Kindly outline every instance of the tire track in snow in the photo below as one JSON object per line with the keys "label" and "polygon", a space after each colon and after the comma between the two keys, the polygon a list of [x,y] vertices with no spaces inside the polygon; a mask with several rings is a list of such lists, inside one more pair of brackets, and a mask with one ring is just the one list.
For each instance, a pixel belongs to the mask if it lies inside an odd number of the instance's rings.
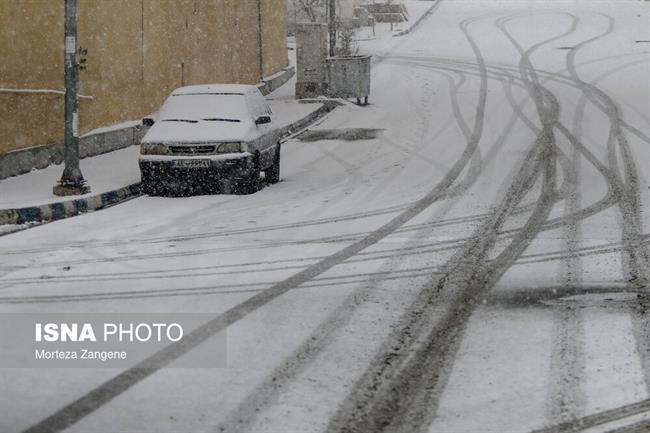
{"label": "tire track in snow", "polygon": [[[52,303],[125,299],[139,299],[176,296],[222,294],[239,294],[260,292],[270,285],[274,284],[274,281],[255,282],[215,285],[199,286],[184,288],[179,288],[144,290],[106,291],[102,292],[62,295],[24,296],[16,297],[0,297],[0,303],[8,304],[37,303]],[[429,276],[437,271],[432,266],[426,267],[402,269],[392,269],[388,267],[382,268],[390,270],[383,270],[367,273],[348,274],[339,276],[315,278],[295,289],[326,287],[334,285],[371,282],[373,278],[381,278],[382,280],[390,278],[395,279]],[[397,256],[393,258],[401,258]]]}
{"label": "tire track in snow", "polygon": [[[614,421],[620,420],[637,415],[650,412],[650,399],[646,399],[641,401],[617,408],[589,415],[579,419],[561,423],[548,427],[536,430],[530,433],[574,433],[585,432],[593,428],[602,426]],[[641,433],[648,431],[641,429],[636,432]],[[612,433],[611,429],[608,433]]]}
{"label": "tire track in snow", "polygon": [[[498,75],[489,77],[501,82],[508,101],[511,105],[513,113],[496,144],[490,149],[484,159],[477,162],[481,165],[487,165],[493,161],[497,153],[505,142],[505,140],[519,119],[536,135],[540,133],[540,128],[535,125],[522,110],[530,98],[529,96],[518,103],[512,92],[512,87],[514,83],[514,78],[509,72],[505,72],[503,77]],[[568,159],[560,149],[557,149],[558,155],[560,163],[565,171],[569,170],[569,163]],[[435,68],[431,65],[410,61],[399,61],[398,63],[411,65],[428,69]],[[561,196],[564,196],[567,185],[565,181],[559,189]],[[457,194],[464,192],[463,185],[458,185],[453,188],[459,190],[453,192]],[[480,171],[480,166],[478,166],[479,171],[475,173],[472,177],[477,176]],[[457,70],[456,73],[461,74],[464,78],[464,74]]]}
{"label": "tire track in snow", "polygon": [[[584,414],[585,403],[584,382],[585,357],[584,352],[584,323],[580,309],[568,305],[554,311],[554,342],[551,363],[551,385],[549,393],[549,412],[546,419],[555,421],[566,422],[577,418]],[[565,286],[570,287],[582,287],[582,254],[580,223],[578,216],[580,207],[580,169],[579,148],[573,145],[571,157],[572,166],[568,198],[564,218],[569,222],[565,227],[565,247],[568,252],[563,258]],[[647,354],[641,357],[646,375],[646,384],[650,384],[649,378],[647,374],[650,370],[650,347],[647,337],[650,333],[647,320],[641,311],[634,311],[634,315],[638,316],[633,322],[638,352]],[[576,140],[580,141],[584,111],[587,99],[583,94],[576,107],[574,116],[573,133]],[[591,84],[595,85],[601,80],[619,70],[640,62],[634,61],[609,71],[595,79]],[[623,248],[609,248],[601,253],[622,251]],[[571,391],[580,389],[582,392]]]}
{"label": "tire track in snow", "polygon": [[[477,152],[470,165],[465,180],[454,186],[448,193],[449,197],[461,194],[469,188],[476,180],[480,174],[482,168],[492,162],[510,134],[516,123],[519,117],[525,122],[528,120],[525,115],[521,110],[519,104],[513,103],[513,114],[499,137],[483,159]],[[470,131],[463,118],[458,101],[457,94],[462,84],[466,79],[466,75],[463,71],[455,70],[449,70],[461,77],[460,83],[455,84],[449,75],[430,65],[411,61],[392,61],[391,63],[403,64],[423,68],[429,70],[433,69],[447,78],[450,86],[456,87],[455,95],[452,100],[452,109],[456,118],[460,121],[459,125],[466,139]],[[505,85],[505,80],[500,77],[495,78]]]}
{"label": "tire track in snow", "polygon": [[[610,169],[616,177],[619,187],[617,191],[619,210],[622,218],[621,231],[625,253],[623,256],[624,270],[630,277],[629,281],[632,288],[645,291],[644,295],[640,296],[639,305],[631,312],[633,331],[645,381],[646,391],[650,394],[650,295],[650,255],[647,245],[637,242],[642,238],[641,203],[638,170],[627,139],[622,129],[623,121],[617,105],[607,94],[591,83],[584,82],[576,71],[575,58],[581,48],[614,32],[615,21],[612,17],[600,14],[608,20],[608,27],[606,31],[577,45],[567,55],[567,68],[572,78],[584,93],[584,97],[598,107],[610,120],[610,131],[607,143]],[[624,179],[619,172],[617,149],[623,160],[625,174]]]}
{"label": "tire track in snow", "polygon": [[647,433],[650,429],[650,420],[646,419],[647,420],[642,420],[632,424],[610,430],[606,433]]}
{"label": "tire track in snow", "polygon": [[[294,269],[305,269],[310,263],[298,264],[289,263],[315,262],[324,258],[324,256],[314,257],[265,261],[242,264],[206,266],[159,270],[137,271],[125,272],[120,274],[108,273],[82,274],[16,278],[3,280],[3,288],[7,288],[17,284],[25,285],[85,283],[96,281],[120,281],[180,278],[190,276],[214,276],[247,273],[266,273]],[[347,260],[346,264],[383,260],[398,256],[403,257],[427,254],[435,254],[443,252],[456,250],[471,238],[463,238],[434,243],[418,243],[412,246],[407,246],[357,254],[354,258]],[[513,265],[538,263],[564,260],[570,257],[565,250],[523,255]],[[581,248],[571,253],[583,257],[609,254],[624,251],[621,243],[608,243]],[[644,235],[638,242],[650,245],[650,235]],[[272,267],[264,266],[282,264],[281,266]],[[212,271],[200,273],[195,271]],[[140,293],[146,293],[145,289]]]}
{"label": "tire track in snow", "polygon": [[[549,384],[547,394],[547,419],[563,421],[568,421],[583,414],[586,398],[584,386],[585,381],[584,341],[581,312],[570,305],[553,310],[552,349],[549,370]],[[581,283],[581,261],[576,252],[579,247],[579,220],[577,216],[580,209],[579,172],[580,151],[577,146],[571,146],[570,166],[565,170],[565,183],[567,187],[564,210],[564,244],[568,254],[562,262],[564,283],[568,287],[579,287]],[[497,21],[497,26],[517,48],[519,52],[523,51],[507,28],[508,22],[521,17],[530,18],[537,14],[521,14]],[[567,36],[577,30],[578,18],[572,17],[570,30],[563,36]],[[577,130],[576,139],[580,140],[580,134]]]}
{"label": "tire track in snow", "polygon": [[[187,251],[157,252],[145,254],[129,255],[124,255],[109,257],[97,257],[85,259],[69,260],[57,261],[39,264],[35,264],[30,268],[35,269],[41,269],[71,265],[75,266],[80,265],[102,264],[168,258],[174,258],[198,256],[215,253],[224,253],[236,251],[255,250],[285,246],[298,246],[306,244],[321,243],[348,242],[360,240],[373,232],[359,232],[349,234],[332,236],[321,238],[315,238],[292,241],[285,240],[254,243],[242,246],[229,246],[200,249],[196,249]],[[395,231],[394,233],[407,233],[416,230],[423,226],[436,226],[449,225],[449,223],[434,222],[430,223],[409,225]],[[19,267],[13,266],[10,270],[24,269],[24,267]],[[463,218],[461,218],[459,222],[455,222],[452,224],[463,223]],[[481,216],[474,219],[479,220],[484,217]],[[215,265],[216,268],[221,265]]]}
{"label": "tire track in snow", "polygon": [[[452,111],[461,132],[467,142],[471,142],[473,132],[470,128],[461,111],[458,95],[466,79],[465,74],[457,73],[460,78],[455,85],[451,77],[447,76],[452,107]],[[458,196],[468,190],[476,181],[481,173],[484,163],[481,153],[480,147],[477,147],[470,161],[465,178],[456,185],[449,189],[447,193],[448,197]],[[504,131],[504,136],[509,134],[510,130]]]}
{"label": "tire track in snow", "polygon": [[639,295],[639,302],[631,312],[633,333],[636,343],[636,348],[639,355],[647,394],[650,395],[650,301],[646,295]]}
{"label": "tire track in snow", "polygon": [[[641,210],[638,171],[626,137],[621,128],[622,119],[616,103],[603,91],[591,84],[583,81],[577,72],[575,65],[575,57],[581,48],[612,33],[614,29],[614,21],[611,17],[603,15],[608,21],[608,27],[606,31],[575,46],[567,55],[567,68],[572,78],[588,100],[602,110],[609,119],[611,126],[607,144],[609,168],[614,174],[622,188],[617,194],[619,207],[622,219],[622,236],[624,243],[628,245],[624,259],[625,267],[624,272],[630,275],[630,283],[637,287],[648,287],[649,278],[648,268],[650,264],[648,249],[634,244],[641,235]],[[625,173],[624,179],[620,173],[617,150],[621,152]]]}
{"label": "tire track in snow", "polygon": [[[432,57],[404,56],[394,56],[387,60],[393,62],[397,59],[402,59],[410,61],[426,61],[444,65],[461,66],[475,71],[478,66],[474,63],[462,60],[454,60]],[[556,72],[537,70],[538,76],[543,77],[547,80],[571,86],[577,88],[573,80],[569,77],[562,75],[568,69],[566,69]],[[643,55],[648,53],[625,53],[627,54],[606,56],[583,62],[577,66],[585,66],[609,60],[613,60]],[[511,66],[503,65],[487,65],[488,70],[491,77],[508,76],[510,71],[516,69]],[[629,132],[633,134],[646,143],[650,144],[650,137],[634,126],[621,119],[621,126]],[[625,104],[634,112],[647,120],[648,116],[637,108],[629,104]]]}
{"label": "tire track in snow", "polygon": [[[196,270],[208,271],[211,267],[201,267],[163,271],[150,271],[134,272],[129,275],[116,275],[108,273],[92,275],[83,274],[70,276],[50,277],[44,280],[49,283],[58,284],[85,283],[99,281],[121,281],[184,278],[188,276],[217,276],[229,274],[252,273],[266,273],[282,271],[289,269],[305,269],[309,264],[264,268],[258,267],[266,262],[245,265],[257,267],[253,269],[245,269],[196,273]],[[167,292],[191,294],[196,291],[204,293],[211,290],[224,289],[232,289],[238,287],[246,287],[251,284],[266,286],[275,283],[270,281],[261,283],[239,283],[234,285],[202,286],[157,290],[157,289],[120,292],[94,292],[75,295],[8,296],[0,297],[0,303],[47,302],[51,299],[62,300],[82,300],[89,299],[94,300],[98,296],[111,296],[115,299],[119,299],[121,294],[129,294],[124,298],[161,294],[162,297]],[[457,250],[471,238],[464,238],[461,242],[451,241],[444,244],[434,244],[418,245],[380,251],[365,257],[362,252],[353,259],[347,260],[346,264],[390,259],[396,257],[405,258],[409,256],[428,254],[437,254]],[[522,255],[513,265],[526,265],[530,264],[564,260],[569,257],[564,250],[544,253]],[[610,254],[623,251],[622,244],[611,243],[581,248],[573,253],[582,257]],[[35,278],[26,278],[7,281],[7,283],[25,285],[33,284],[38,285],[43,283],[43,279]],[[224,265],[220,267],[230,269],[241,268],[241,265]],[[650,235],[646,235],[641,242],[650,244]],[[343,275],[335,278],[348,278],[355,275]],[[315,261],[320,258],[308,258],[304,261]],[[439,268],[429,268],[430,272],[436,272]],[[271,261],[274,265],[278,261]]]}
{"label": "tire track in snow", "polygon": [[[532,126],[531,129],[535,130],[539,130],[539,128],[537,128],[534,126]],[[521,113],[522,117],[526,118],[523,116],[523,113]],[[514,103],[513,106],[516,106]],[[530,125],[529,126],[530,128]]]}
{"label": "tire track in snow", "polygon": [[[116,291],[104,292],[86,293],[75,295],[8,296],[0,297],[0,304],[40,304],[70,302],[89,302],[105,300],[121,300],[189,296],[201,296],[229,294],[259,293],[274,282],[254,282],[233,284],[201,286],[182,288],[114,292]],[[389,280],[404,280],[439,274],[443,272],[437,267],[425,267],[427,268],[384,271],[362,274],[352,274],[314,279],[296,289],[319,288],[334,286],[368,284],[372,283],[377,276],[382,276],[382,281]],[[578,294],[587,294],[597,289],[604,292],[621,292],[630,293],[629,283],[622,280],[612,280],[609,284],[601,288],[591,285],[568,287],[564,284],[560,286],[544,286],[543,289],[552,290],[556,298]],[[564,255],[560,254],[545,259],[522,261],[526,256],[522,255],[519,260],[515,261],[511,266],[549,261],[556,261],[566,259]],[[595,249],[580,255],[585,256],[603,255],[621,251],[621,246],[611,248]],[[526,300],[531,301],[540,289],[532,289],[531,294],[526,294]],[[644,340],[644,346],[647,352],[648,342]],[[493,297],[488,296],[486,300],[490,301]],[[449,248],[450,252],[458,248]],[[389,256],[388,259],[401,256]],[[648,322],[642,322],[647,328]],[[251,287],[260,287],[252,290]],[[521,301],[517,307],[521,307]]]}
{"label": "tire track in snow", "polygon": [[[401,212],[413,203],[412,202],[369,211],[358,212],[346,215],[341,215],[291,223],[279,224],[250,228],[199,233],[192,235],[176,235],[176,236],[136,239],[125,241],[109,241],[96,243],[91,246],[95,247],[117,246],[134,243],[165,243],[217,237],[229,237],[242,234],[255,233],[273,231],[338,223],[344,221],[350,221]],[[4,250],[3,254],[13,255],[32,254],[36,253],[57,251],[64,247],[73,248],[85,248],[86,244],[80,243],[76,244],[56,244],[38,248],[31,248],[8,250]]]}
{"label": "tire track in snow", "polygon": [[[71,265],[75,266],[80,265],[101,264],[145,260],[197,256],[215,253],[239,252],[247,250],[255,250],[288,246],[297,246],[316,243],[339,243],[359,240],[371,233],[366,231],[341,235],[337,235],[320,238],[311,238],[299,240],[285,240],[258,242],[240,246],[229,246],[200,249],[195,249],[187,251],[157,252],[145,254],[110,256],[99,255],[91,258],[48,262],[36,264],[30,268],[39,269]],[[595,204],[581,210],[577,217],[585,218],[599,212],[615,203],[615,198],[611,198],[601,200]],[[432,222],[423,224],[406,225],[398,229],[393,233],[406,233],[416,230],[425,225],[436,226],[449,224],[446,222]],[[565,224],[563,216],[548,220],[543,226],[543,230],[552,230]],[[519,206],[516,212],[521,213],[531,209],[531,204]],[[509,229],[500,232],[501,235],[510,236],[517,232],[517,229]],[[558,123],[558,129],[571,139],[571,133]],[[10,270],[23,270],[26,266],[10,266]],[[486,216],[481,215],[471,218],[477,221],[486,219]],[[586,148],[579,143],[575,143],[587,152]],[[448,197],[447,193],[440,198]],[[599,164],[594,158],[593,163]],[[464,239],[458,239],[459,243]]]}
{"label": "tire track in snow", "polygon": [[[567,402],[569,407],[576,401],[575,389],[579,386],[574,382],[584,375],[581,367],[583,360],[579,343],[582,327],[577,312],[565,311],[559,313],[571,328],[564,328],[556,323],[555,329],[560,333],[555,336],[560,340],[560,345],[554,348],[560,351],[562,359],[553,364],[552,371],[557,374],[556,379],[560,384],[564,384],[569,393],[568,400],[564,392],[554,392],[559,399],[552,411],[549,419],[571,419],[570,413],[563,410]],[[613,171],[601,165],[590,152],[586,152],[583,145],[562,125],[558,123],[557,128],[566,136],[576,149],[583,153],[592,164],[604,175],[610,186],[610,191],[605,199],[601,200],[602,204],[606,206],[608,201],[614,204],[618,202],[622,188],[621,182]],[[635,246],[643,248],[643,242],[639,242],[642,237],[638,237],[632,242]],[[578,394],[578,405],[582,405],[585,397]],[[572,220],[577,214],[589,212],[588,208],[571,215]],[[629,65],[625,65],[614,70],[619,70]],[[639,341],[648,341],[647,337]],[[579,105],[578,110],[585,109]],[[645,351],[649,349],[646,344]],[[555,391],[552,387],[551,394]],[[576,18],[570,14],[570,18]],[[562,366],[566,368],[556,368]]]}
{"label": "tire track in snow", "polygon": [[[507,265],[509,257],[503,254],[495,267],[475,269],[477,263],[481,263],[492,245],[494,228],[503,223],[513,200],[526,194],[532,187],[537,176],[531,176],[527,182],[522,182],[509,194],[512,199],[505,203],[496,217],[477,234],[477,240],[465,248],[463,253],[447,264],[451,269],[438,281],[425,288],[419,300],[415,302],[398,327],[399,331],[388,339],[383,350],[355,386],[353,391],[340,408],[338,413],[330,423],[328,430],[348,432],[417,431],[427,427],[434,415],[441,392],[444,388],[463,329],[480,296],[490,284],[488,280],[496,281],[501,275],[495,271],[498,267]],[[530,225],[536,225],[544,215],[536,211]],[[539,161],[533,167],[526,165],[523,170],[537,174]],[[437,304],[444,299],[453,299],[449,303]],[[435,324],[425,323],[434,320],[439,316]],[[543,156],[537,154],[535,159],[540,160]],[[520,243],[523,239],[519,237],[515,243]]]}
{"label": "tire track in snow", "polygon": [[[608,168],[603,165],[588,148],[578,141],[561,122],[558,122],[557,127],[560,131],[570,142],[573,147],[578,148],[580,152],[608,181],[608,191],[603,198],[594,203],[567,216],[555,218],[548,221],[545,224],[544,230],[550,230],[564,226],[567,222],[568,218],[576,220],[581,220],[598,213],[616,204],[617,200],[616,196],[613,191],[616,187],[616,180]],[[522,119],[531,130],[538,132],[539,128],[532,124],[522,112]],[[566,172],[566,164],[563,157],[560,160]],[[562,193],[566,185],[566,181],[560,189]],[[510,76],[509,72],[504,70],[503,75]],[[552,80],[552,77],[547,76],[545,80]],[[613,70],[616,71],[624,67],[620,67]]]}
{"label": "tire track in snow", "polygon": [[[496,282],[528,245],[547,217],[555,200],[555,161],[552,122],[557,118],[558,108],[551,103],[547,112],[543,95],[540,99],[539,110],[544,128],[500,205],[469,242],[445,265],[446,271],[442,278],[431,280],[421,292],[418,298],[395,331],[386,341],[375,359],[356,384],[331,421],[328,430],[345,432],[420,431],[428,426],[435,413],[439,397],[444,388],[463,329],[480,296]],[[544,179],[542,193],[527,223],[514,237],[512,243],[488,266],[480,266],[495,243],[498,230],[531,189],[541,174]],[[460,24],[480,64],[484,64],[481,52],[469,33],[468,27],[472,20],[466,20]],[[487,71],[481,66],[481,72],[487,84]],[[451,300],[438,305],[442,299]]]}
{"label": "tire track in snow", "polygon": [[[565,325],[570,325],[568,329],[555,322],[556,340],[559,340],[559,345],[555,345],[556,350],[559,349],[559,360],[557,354],[552,363],[552,372],[560,373],[556,380],[560,383],[551,387],[553,401],[549,418],[554,420],[569,421],[577,416],[565,408],[575,405],[575,391],[571,390],[579,387],[580,383],[575,384],[577,372],[579,378],[583,376],[581,365],[582,355],[575,337],[580,337],[582,330],[579,316],[575,313],[565,311],[560,313]],[[605,176],[610,185],[610,191],[614,191],[615,202],[621,205],[621,201],[625,199],[623,182],[617,172],[618,168],[615,156],[612,150],[614,136],[622,148],[628,176],[628,184],[635,184],[634,180],[630,182],[630,173],[634,173],[635,167],[629,166],[631,161],[629,148],[620,128],[616,126],[617,118],[621,119],[612,100],[605,100],[601,107],[593,97],[592,102],[609,116],[612,128],[616,132],[611,133],[608,141],[610,166]],[[637,341],[637,345],[642,358],[647,384],[649,351],[648,340],[648,323],[643,308],[636,312],[635,334]],[[613,20],[610,20],[610,28],[603,34],[577,45],[567,57],[568,69],[580,87],[575,69],[572,65],[577,49],[613,31]],[[637,232],[633,235],[627,237],[623,235],[624,250],[629,252],[631,248],[644,248],[639,242],[641,234]],[[589,86],[592,91],[602,98],[604,94],[592,84],[584,83],[584,87]],[[580,141],[566,131],[562,131],[572,142]],[[584,104],[578,104],[579,113],[584,109]],[[579,125],[581,118],[577,116],[574,125]],[[579,405],[583,405],[583,396],[579,395]],[[563,389],[567,389],[570,393],[567,400],[566,393]],[[646,286],[636,285],[637,290]],[[627,204],[628,208],[633,208],[633,204]],[[575,16],[569,15],[576,21]],[[628,198],[628,202],[634,202]],[[559,386],[560,392],[556,391]]]}

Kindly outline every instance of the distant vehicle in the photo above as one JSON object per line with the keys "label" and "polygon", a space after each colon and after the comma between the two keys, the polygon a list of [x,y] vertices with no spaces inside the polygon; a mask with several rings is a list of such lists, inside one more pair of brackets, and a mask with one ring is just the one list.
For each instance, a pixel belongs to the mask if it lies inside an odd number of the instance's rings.
{"label": "distant vehicle", "polygon": [[250,85],[215,84],[182,87],[173,91],[153,118],[143,118],[143,123],[151,127],[142,140],[139,160],[143,190],[146,194],[153,195],[162,194],[172,189],[220,191],[228,193],[249,194],[256,192],[259,188],[261,172],[264,171],[266,182],[277,183],[280,178],[280,137],[278,131],[272,127],[272,111],[257,87]]}

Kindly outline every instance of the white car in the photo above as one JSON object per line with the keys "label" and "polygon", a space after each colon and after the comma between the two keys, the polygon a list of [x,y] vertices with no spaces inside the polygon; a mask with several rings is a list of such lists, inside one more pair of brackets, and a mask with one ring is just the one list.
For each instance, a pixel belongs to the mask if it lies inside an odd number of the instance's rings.
{"label": "white car", "polygon": [[277,183],[280,177],[280,137],[277,129],[272,127],[272,111],[257,87],[249,85],[214,84],[189,86],[174,90],[164,103],[154,118],[143,119],[143,124],[152,126],[141,141],[141,154],[139,158],[143,190],[146,194],[155,195],[174,189],[187,191],[204,190],[249,194],[258,190],[262,170],[268,183]]}

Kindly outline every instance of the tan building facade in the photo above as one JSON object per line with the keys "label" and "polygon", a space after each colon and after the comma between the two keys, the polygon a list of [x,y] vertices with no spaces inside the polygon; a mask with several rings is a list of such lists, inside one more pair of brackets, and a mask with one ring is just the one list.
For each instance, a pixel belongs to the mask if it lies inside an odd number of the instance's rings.
{"label": "tan building facade", "polygon": [[[87,50],[87,70],[80,72],[80,114],[80,134],[93,129],[139,118],[154,111],[172,90],[183,85],[207,83],[257,83],[264,77],[274,74],[288,65],[286,42],[286,0],[78,0],[78,46]],[[63,142],[63,99],[64,0],[1,0],[0,7],[0,155],[15,150]]]}

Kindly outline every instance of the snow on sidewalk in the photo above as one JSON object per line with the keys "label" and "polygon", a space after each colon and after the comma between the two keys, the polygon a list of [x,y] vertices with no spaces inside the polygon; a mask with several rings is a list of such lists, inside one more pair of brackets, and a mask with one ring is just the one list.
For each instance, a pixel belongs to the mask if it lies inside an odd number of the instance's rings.
{"label": "snow on sidewalk", "polygon": [[63,170],[63,165],[52,165],[46,168],[21,175],[0,180],[0,209],[22,208],[92,196],[117,189],[140,181],[138,162],[139,146],[131,146],[131,147],[80,160],[80,168],[91,189],[90,193],[85,195],[64,197],[55,196],[52,192],[52,188],[60,180]]}

